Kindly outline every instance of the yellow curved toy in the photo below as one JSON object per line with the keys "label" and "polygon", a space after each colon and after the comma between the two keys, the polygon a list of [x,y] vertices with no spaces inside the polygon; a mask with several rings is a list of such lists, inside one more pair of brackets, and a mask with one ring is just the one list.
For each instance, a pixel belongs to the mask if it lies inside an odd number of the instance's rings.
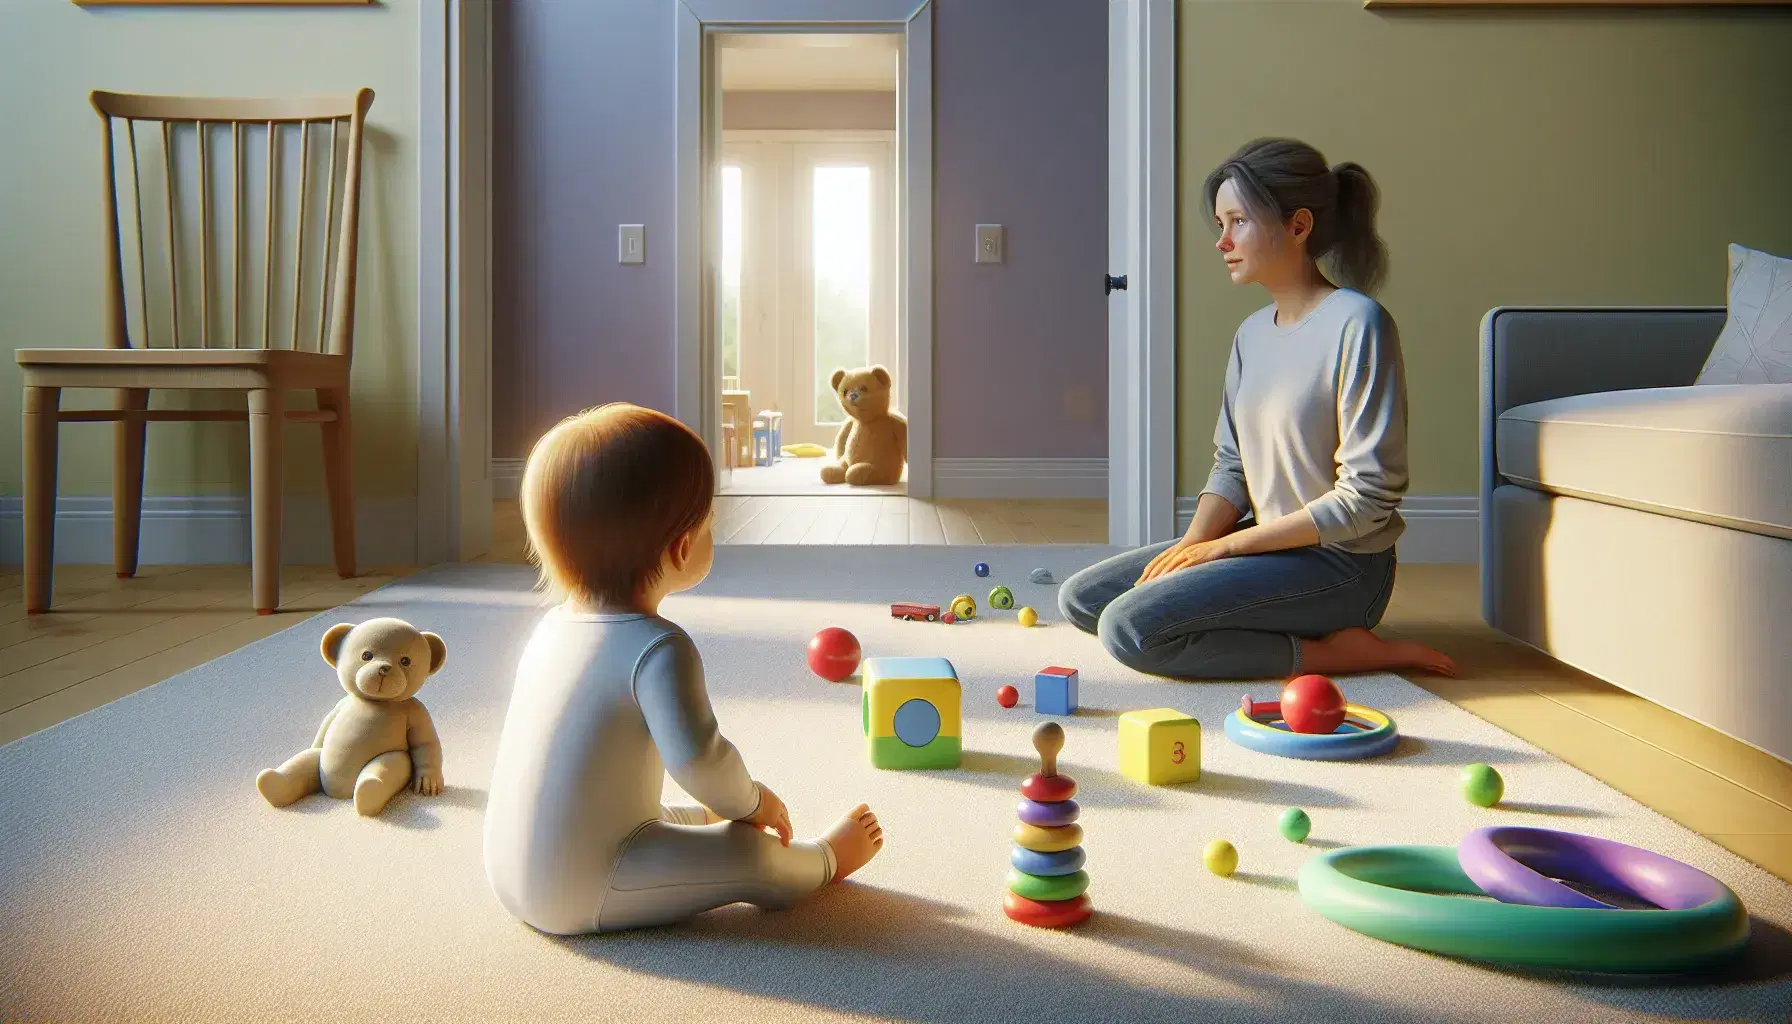
{"label": "yellow curved toy", "polygon": [[827,454],[828,450],[816,444],[803,442],[782,446],[781,450],[784,455],[801,458],[821,457]]}
{"label": "yellow curved toy", "polygon": [[949,609],[958,620],[967,620],[975,617],[977,610],[975,601],[970,595],[961,594],[953,599]]}

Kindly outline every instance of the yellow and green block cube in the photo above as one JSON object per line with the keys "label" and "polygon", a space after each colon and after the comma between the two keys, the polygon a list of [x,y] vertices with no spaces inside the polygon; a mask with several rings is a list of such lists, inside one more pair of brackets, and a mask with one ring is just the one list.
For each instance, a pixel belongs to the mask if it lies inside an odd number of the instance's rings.
{"label": "yellow and green block cube", "polygon": [[862,666],[862,724],[872,765],[884,769],[933,769],[958,767],[961,759],[962,713],[962,687],[950,661],[940,657],[880,657],[867,659]]}

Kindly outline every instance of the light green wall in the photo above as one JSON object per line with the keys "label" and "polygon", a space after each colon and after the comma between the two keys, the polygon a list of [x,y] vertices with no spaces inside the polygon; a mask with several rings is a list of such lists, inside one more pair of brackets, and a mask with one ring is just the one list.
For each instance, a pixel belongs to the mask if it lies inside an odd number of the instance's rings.
{"label": "light green wall", "polygon": [[[12,350],[27,347],[99,347],[103,263],[101,130],[87,96],[95,88],[132,92],[247,96],[344,93],[365,85],[377,92],[369,117],[363,198],[354,378],[357,491],[367,497],[401,497],[415,494],[416,279],[418,0],[390,0],[368,7],[82,7],[65,0],[0,0],[0,219],[0,495],[21,494],[20,378]],[[246,426],[238,424],[157,424],[150,426],[146,492],[153,495],[239,494],[248,488]],[[100,423],[63,426],[59,494],[109,495],[112,427]],[[288,491],[322,493],[317,427],[289,426]],[[105,392],[65,391],[65,408],[108,405]]]}
{"label": "light green wall", "polygon": [[1413,495],[1473,494],[1477,486],[1477,329],[1486,310],[1504,304],[1723,304],[1728,242],[1792,256],[1792,11],[1389,12],[1362,8],[1360,0],[1183,2],[1179,9],[1179,114],[1180,221],[1178,494],[1197,494],[1212,465],[1212,435],[1232,333],[1245,315],[1269,301],[1259,286],[1234,287],[1224,276],[1200,190],[1205,175],[1243,142],[1261,135],[1289,135],[1315,144],[1330,161],[1362,163],[1383,187],[1381,231],[1391,250],[1391,276],[1380,297],[1400,326],[1409,379]]}

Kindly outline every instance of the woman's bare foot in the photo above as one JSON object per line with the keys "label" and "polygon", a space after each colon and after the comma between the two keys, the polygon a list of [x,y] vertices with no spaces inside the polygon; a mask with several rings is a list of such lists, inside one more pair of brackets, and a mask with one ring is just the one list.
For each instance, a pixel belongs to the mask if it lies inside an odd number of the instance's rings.
{"label": "woman's bare foot", "polygon": [[880,851],[883,843],[883,833],[876,817],[866,804],[861,803],[836,822],[823,836],[834,852],[837,867],[832,881],[838,882],[864,866]]}
{"label": "woman's bare foot", "polygon": [[1458,674],[1457,665],[1449,656],[1413,641],[1388,641],[1363,628],[1351,628],[1332,634],[1319,640],[1302,640],[1302,671],[1331,674],[1393,669],[1417,669],[1454,677]]}

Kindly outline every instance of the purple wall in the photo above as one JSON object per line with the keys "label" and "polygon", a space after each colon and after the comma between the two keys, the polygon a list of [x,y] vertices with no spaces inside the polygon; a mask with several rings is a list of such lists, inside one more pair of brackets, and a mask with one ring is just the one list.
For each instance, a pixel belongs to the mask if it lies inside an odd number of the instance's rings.
{"label": "purple wall", "polygon": [[[675,193],[674,4],[636,0],[516,0],[495,6],[495,62],[493,451],[497,457],[523,457],[534,440],[558,419],[589,406],[622,399],[670,411],[674,397]],[[646,224],[647,263],[627,266],[617,263],[617,224]]]}
{"label": "purple wall", "polygon": [[[1102,457],[1106,455],[1106,300],[1098,284],[1106,267],[1107,156],[1106,5],[1085,0],[935,0],[935,457]],[[516,458],[556,419],[589,405],[622,399],[670,410],[674,392],[674,5],[630,0],[515,0],[497,7],[496,106],[494,452]],[[976,223],[1006,224],[1007,263],[991,266],[971,263]],[[615,262],[616,224],[646,224],[649,262],[634,267]]]}

